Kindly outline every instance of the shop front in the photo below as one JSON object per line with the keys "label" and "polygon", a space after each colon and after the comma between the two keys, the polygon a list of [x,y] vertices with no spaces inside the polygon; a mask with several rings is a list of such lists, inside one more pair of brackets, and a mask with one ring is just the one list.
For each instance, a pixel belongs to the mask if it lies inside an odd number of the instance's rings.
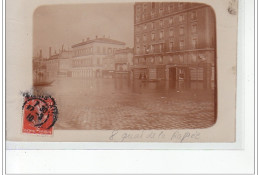
{"label": "shop front", "polygon": [[191,78],[190,72],[190,68],[186,66],[171,65],[167,65],[166,68],[166,79],[172,81],[190,81],[190,76]]}

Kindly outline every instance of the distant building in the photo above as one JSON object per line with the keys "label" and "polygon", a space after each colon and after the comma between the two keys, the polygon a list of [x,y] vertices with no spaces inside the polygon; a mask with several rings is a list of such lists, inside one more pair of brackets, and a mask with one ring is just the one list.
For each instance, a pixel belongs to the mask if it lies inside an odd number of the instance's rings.
{"label": "distant building", "polygon": [[214,11],[208,5],[196,3],[170,2],[166,2],[162,3],[158,2],[136,2],[134,8],[134,66],[131,67],[135,78],[139,78],[140,74],[145,74],[150,79],[183,80],[204,80],[209,83],[214,77],[214,72],[216,64],[216,57],[215,53],[216,47],[216,28]]}
{"label": "distant building", "polygon": [[63,49],[58,53],[54,52],[56,53],[53,55],[51,53],[51,49],[50,47],[49,53],[49,57],[46,61],[46,72],[49,79],[54,79],[60,77],[71,77],[71,70],[70,72],[71,66],[71,59],[72,53],[71,51],[63,50]]}
{"label": "distant building", "polygon": [[104,58],[108,55],[113,55],[116,51],[116,50],[124,48],[125,44],[126,43],[122,42],[108,38],[103,37],[101,38],[96,37],[95,39],[88,39],[84,40],[80,43],[73,45],[72,48],[73,55],[72,56],[72,77],[102,77],[103,64]]}
{"label": "distant building", "polygon": [[33,60],[33,82],[39,82],[46,81],[48,77],[47,78],[46,69],[46,59],[41,57],[34,57]]}
{"label": "distant building", "polygon": [[133,66],[133,49],[129,48],[124,48],[126,49],[121,49],[116,51],[115,54],[115,77],[118,78],[130,78],[131,74],[130,73],[130,66]]}
{"label": "distant building", "polygon": [[108,55],[103,58],[102,71],[102,77],[107,78],[114,78],[115,68],[115,59],[114,55]]}

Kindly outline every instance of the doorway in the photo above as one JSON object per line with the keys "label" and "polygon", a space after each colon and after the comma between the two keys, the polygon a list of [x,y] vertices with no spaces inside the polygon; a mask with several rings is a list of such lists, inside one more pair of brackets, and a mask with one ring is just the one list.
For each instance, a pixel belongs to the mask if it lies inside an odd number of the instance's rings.
{"label": "doorway", "polygon": [[169,80],[176,81],[176,68],[174,67],[170,68],[169,69]]}

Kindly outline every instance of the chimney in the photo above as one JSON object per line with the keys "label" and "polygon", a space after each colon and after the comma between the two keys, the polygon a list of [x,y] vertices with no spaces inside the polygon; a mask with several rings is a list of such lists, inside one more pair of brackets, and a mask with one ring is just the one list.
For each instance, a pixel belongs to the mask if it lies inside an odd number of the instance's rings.
{"label": "chimney", "polygon": [[42,58],[42,49],[40,49],[40,53],[39,57]]}
{"label": "chimney", "polygon": [[64,43],[62,46],[62,51],[64,51]]}
{"label": "chimney", "polygon": [[105,38],[105,35],[103,35],[103,38]]}
{"label": "chimney", "polygon": [[82,43],[83,42],[86,40],[82,39]]}
{"label": "chimney", "polygon": [[55,49],[55,56],[57,54]]}
{"label": "chimney", "polygon": [[97,34],[96,36],[96,40],[98,38]]}
{"label": "chimney", "polygon": [[89,40],[89,37],[86,39]]}
{"label": "chimney", "polygon": [[51,54],[52,50],[52,49],[53,48],[49,47],[49,59],[51,57],[52,53]]}

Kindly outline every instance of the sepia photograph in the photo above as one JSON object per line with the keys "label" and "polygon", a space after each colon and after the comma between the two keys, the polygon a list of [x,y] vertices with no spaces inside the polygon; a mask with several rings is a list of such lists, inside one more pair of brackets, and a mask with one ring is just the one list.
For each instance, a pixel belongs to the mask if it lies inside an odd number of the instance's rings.
{"label": "sepia photograph", "polygon": [[[10,39],[7,43],[7,98],[8,102],[7,111],[7,138],[16,141],[34,141],[133,142],[139,141],[144,142],[235,142],[237,133],[236,126],[236,90],[237,32],[238,28],[237,1],[233,0],[225,0],[220,4],[216,1],[201,0],[197,1],[190,1],[102,2],[75,1],[67,2],[42,0],[38,2],[30,1],[16,6],[29,7],[12,9],[12,2],[8,3],[7,16],[7,35]],[[18,76],[14,79],[10,76],[14,73]]]}
{"label": "sepia photograph", "polygon": [[210,6],[200,3],[178,2],[138,2],[134,3],[92,4],[41,6],[35,10],[33,18],[33,77],[34,95],[44,95],[49,94],[56,99],[59,111],[59,117],[55,125],[55,129],[60,130],[140,130],[163,129],[187,129],[212,127],[217,119],[216,109],[217,105],[216,62],[216,26],[214,10]]}

